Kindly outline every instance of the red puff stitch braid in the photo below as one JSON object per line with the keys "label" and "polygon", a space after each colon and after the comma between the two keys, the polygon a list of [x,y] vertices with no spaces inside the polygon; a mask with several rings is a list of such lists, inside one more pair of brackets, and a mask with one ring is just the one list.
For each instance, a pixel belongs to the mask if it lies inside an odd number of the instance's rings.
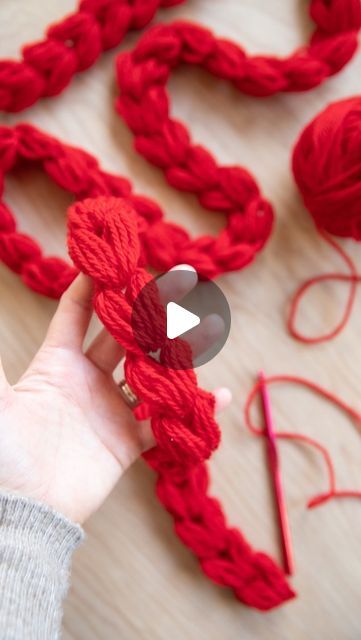
{"label": "red puff stitch braid", "polygon": [[[194,268],[208,277],[212,277],[219,273],[235,269],[244,264],[244,256],[254,252],[263,245],[266,237],[263,227],[254,230],[253,238],[243,236],[242,227],[224,240],[224,233],[217,238],[206,236],[192,239],[186,231],[178,225],[164,220],[164,214],[158,205],[148,198],[133,194],[130,182],[124,178],[103,171],[94,157],[80,149],[69,146],[30,125],[21,124],[14,127],[0,127],[0,198],[3,193],[5,176],[17,163],[25,161],[38,163],[55,183],[73,195],[76,200],[103,195],[113,195],[129,199],[139,218],[142,253],[141,261],[159,271],[166,271],[177,263],[181,254],[184,261],[192,264]],[[55,257],[45,257],[38,243],[18,230],[14,215],[4,201],[0,199],[0,259],[21,276],[26,285],[38,292],[57,299],[75,277],[76,271],[63,260]]]}
{"label": "red puff stitch braid", "polygon": [[0,111],[18,112],[34,104],[39,98],[57,95],[69,84],[75,74],[91,67],[103,52],[116,46],[120,43],[129,30],[142,29],[150,22],[160,7],[169,7],[185,0],[82,0],[77,11],[47,29],[45,40],[22,47],[22,60],[0,60]]}
{"label": "red puff stitch braid", "polygon": [[[171,117],[169,99],[166,88],[172,70],[182,63],[199,66],[218,77],[229,81],[239,90],[255,96],[268,96],[281,91],[302,91],[311,89],[342,68],[354,54],[357,46],[357,35],[361,25],[361,13],[360,0],[312,0],[310,10],[317,27],[310,44],[283,60],[275,57],[249,56],[237,44],[215,37],[209,30],[193,24],[182,22],[155,26],[142,37],[133,51],[118,55],[117,75],[120,92],[116,105],[118,111],[134,134],[136,150],[151,162],[162,169],[169,183],[179,190],[195,194],[203,208],[224,212],[227,216],[227,226],[215,241],[210,236],[200,239],[198,246],[204,257],[202,271],[211,277],[224,270],[224,262],[233,264],[233,269],[243,268],[263,246],[270,233],[272,225],[272,211],[269,203],[262,198],[257,184],[247,170],[241,167],[221,167],[204,147],[193,143],[185,126]],[[193,265],[192,255],[189,251],[181,258]]]}
{"label": "red puff stitch braid", "polygon": [[[209,479],[205,461],[218,446],[220,435],[214,416],[214,397],[197,386],[197,380],[193,369],[177,370],[163,366],[143,353],[134,338],[131,323],[132,306],[142,287],[151,280],[151,276],[139,265],[140,249],[136,214],[127,200],[111,197],[84,200],[71,206],[68,217],[68,243],[70,255],[79,269],[94,280],[94,307],[101,321],[115,339],[126,348],[125,373],[127,382],[142,401],[146,403],[157,445],[144,456],[149,465],[158,473],[157,494],[160,501],[174,519],[176,533],[198,558],[204,573],[215,582],[233,589],[237,598],[249,605],[266,611],[295,596],[281,570],[268,555],[253,550],[239,531],[228,526],[220,502],[207,494]],[[148,322],[147,338],[151,352],[160,350],[162,363],[168,364],[179,355],[175,351],[177,341],[167,340],[165,331],[159,332],[160,312],[147,314]]]}

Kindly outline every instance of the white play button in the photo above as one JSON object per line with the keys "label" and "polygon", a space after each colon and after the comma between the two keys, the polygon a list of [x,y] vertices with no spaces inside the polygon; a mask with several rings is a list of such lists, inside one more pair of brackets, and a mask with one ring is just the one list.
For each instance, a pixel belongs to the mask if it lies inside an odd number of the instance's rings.
{"label": "white play button", "polygon": [[[231,319],[229,306],[224,295],[217,285],[202,275],[183,267],[179,269],[175,269],[150,280],[143,286],[133,302],[131,320],[133,336],[142,352],[159,365],[171,370],[187,370],[201,366],[208,362],[219,353],[226,341],[230,331]],[[186,343],[191,349],[186,348]]]}
{"label": "white play button", "polygon": [[200,324],[200,317],[189,311],[183,307],[173,302],[168,302],[166,311],[167,323],[167,339],[174,339]]}

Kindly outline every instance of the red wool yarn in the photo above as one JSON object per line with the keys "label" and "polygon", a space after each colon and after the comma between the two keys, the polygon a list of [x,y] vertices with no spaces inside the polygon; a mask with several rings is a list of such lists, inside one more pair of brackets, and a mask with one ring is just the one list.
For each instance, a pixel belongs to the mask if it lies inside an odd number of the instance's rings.
{"label": "red wool yarn", "polygon": [[361,97],[355,97],[331,104],[316,117],[303,131],[294,149],[293,158],[293,173],[305,205],[314,219],[317,228],[338,236],[361,240],[361,104]]}
{"label": "red wool yarn", "polygon": [[18,112],[34,104],[39,98],[53,96],[62,92],[76,73],[86,70],[96,62],[102,52],[117,46],[121,42],[128,31],[142,29],[150,22],[160,7],[171,7],[185,0],[82,0],[77,11],[47,29],[45,40],[22,47],[22,61],[7,59],[0,61],[0,110],[11,112]]}
{"label": "red wool yarn", "polygon": [[[331,104],[316,117],[303,131],[294,149],[292,163],[294,176],[303,200],[315,223],[317,230],[326,241],[340,256],[346,265],[349,273],[328,273],[309,279],[299,288],[292,302],[288,325],[291,332],[297,339],[310,343],[317,343],[332,339],[339,334],[347,322],[351,313],[355,297],[357,284],[361,280],[353,261],[336,241],[331,238],[328,234],[361,240],[361,183],[360,176],[361,168],[360,155],[361,133],[361,97],[354,97]],[[299,304],[304,294],[317,283],[333,280],[349,282],[350,286],[348,299],[341,321],[333,330],[321,336],[307,337],[296,329],[295,322]]]}
{"label": "red wool yarn", "polygon": [[[138,237],[137,216],[129,202],[118,198],[102,197],[77,203],[68,210],[68,243],[70,255],[78,268],[93,279],[95,289],[93,303],[100,320],[116,340],[126,348],[125,373],[127,382],[142,401],[146,403],[157,445],[143,457],[158,474],[157,493],[159,500],[174,519],[176,533],[197,557],[205,574],[218,584],[232,588],[238,600],[261,610],[268,610],[295,596],[281,570],[268,555],[253,550],[240,532],[228,526],[220,502],[208,495],[209,476],[205,461],[219,444],[220,432],[214,418],[214,397],[197,386],[197,380],[193,369],[176,371],[162,366],[141,351],[133,335],[131,324],[132,305],[140,291],[151,277],[139,264],[141,248]],[[169,362],[174,356],[177,341],[168,340],[165,333],[158,332],[159,324],[152,326],[154,314],[150,314],[147,338],[151,351],[160,351],[161,359]]]}

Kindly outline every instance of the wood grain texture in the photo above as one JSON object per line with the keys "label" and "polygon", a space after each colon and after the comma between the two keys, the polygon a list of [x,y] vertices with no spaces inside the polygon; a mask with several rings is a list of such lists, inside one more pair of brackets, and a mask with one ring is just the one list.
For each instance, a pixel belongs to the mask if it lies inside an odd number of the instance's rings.
{"label": "wood grain texture", "polygon": [[[305,123],[330,101],[361,92],[361,60],[359,55],[341,74],[309,94],[279,96],[265,100],[251,99],[197,70],[181,69],[171,81],[174,113],[191,126],[194,139],[206,145],[224,164],[244,164],[252,171],[275,206],[278,220],[271,240],[262,255],[245,271],[224,276],[218,280],[229,300],[234,318],[228,344],[212,362],[199,370],[200,381],[207,389],[223,383],[232,389],[235,401],[220,419],[224,441],[211,462],[214,494],[221,497],[231,522],[241,527],[254,545],[277,556],[278,552],[262,443],[245,432],[241,406],[259,368],[270,374],[282,372],[307,375],[361,409],[360,384],[361,333],[360,329],[361,297],[357,301],[351,323],[335,342],[311,348],[296,343],[285,332],[285,313],[291,293],[301,280],[322,270],[339,268],[338,260],[315,234],[308,215],[299,200],[289,169],[290,149]],[[71,593],[66,604],[64,635],[65,640],[184,640],[288,639],[355,640],[360,636],[361,557],[359,551],[361,508],[359,501],[334,502],[310,512],[304,508],[308,497],[326,486],[325,470],[318,455],[295,444],[281,443],[282,463],[296,559],[296,577],[292,580],[299,595],[296,601],[266,615],[247,609],[203,577],[194,560],[173,535],[171,522],[154,497],[152,474],[141,461],[134,466],[86,527],[88,539],[75,558]],[[131,177],[138,193],[146,193],[161,202],[169,218],[182,223],[194,232],[219,230],[222,224],[221,215],[204,213],[192,198],[177,193],[167,186],[161,174],[134,153],[131,136],[113,109],[115,92],[114,71],[115,52],[109,52],[93,69],[78,77],[61,97],[42,102],[18,116],[1,116],[2,123],[28,121],[97,155],[105,168]],[[286,54],[306,39],[312,28],[307,18],[308,2],[275,0],[189,0],[185,5],[159,15],[164,22],[179,17],[195,20],[247,46],[250,51]],[[279,428],[291,428],[315,437],[327,445],[335,461],[339,487],[361,488],[359,433],[343,414],[308,393],[288,386],[272,390],[273,409]],[[10,380],[16,380],[39,345],[56,304],[29,292],[12,273],[0,265],[0,348]],[[23,229],[35,233],[49,252],[66,255],[64,212],[70,199],[36,170],[32,169],[10,175],[6,183],[6,199],[15,209]],[[0,56],[16,56],[21,44],[40,37],[46,25],[74,8],[74,0],[2,0],[0,7]],[[302,322],[311,332],[331,326],[346,295],[345,285],[319,287],[302,308]],[[359,263],[359,246],[350,241],[344,244]],[[131,47],[139,35],[127,36],[123,48]]]}

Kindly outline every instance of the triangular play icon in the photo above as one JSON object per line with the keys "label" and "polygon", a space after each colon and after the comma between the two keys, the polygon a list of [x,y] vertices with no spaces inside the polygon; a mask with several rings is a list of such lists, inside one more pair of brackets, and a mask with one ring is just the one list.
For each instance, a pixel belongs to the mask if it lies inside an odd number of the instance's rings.
{"label": "triangular play icon", "polygon": [[169,302],[167,305],[167,339],[174,339],[200,324],[200,318],[183,307],[173,302]]}

